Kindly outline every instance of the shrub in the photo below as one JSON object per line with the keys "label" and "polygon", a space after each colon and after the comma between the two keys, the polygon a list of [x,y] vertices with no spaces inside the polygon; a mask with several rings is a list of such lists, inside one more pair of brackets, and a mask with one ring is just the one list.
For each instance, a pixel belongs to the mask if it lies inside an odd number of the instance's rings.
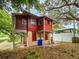
{"label": "shrub", "polygon": [[72,42],[75,43],[79,43],[79,37],[72,37]]}

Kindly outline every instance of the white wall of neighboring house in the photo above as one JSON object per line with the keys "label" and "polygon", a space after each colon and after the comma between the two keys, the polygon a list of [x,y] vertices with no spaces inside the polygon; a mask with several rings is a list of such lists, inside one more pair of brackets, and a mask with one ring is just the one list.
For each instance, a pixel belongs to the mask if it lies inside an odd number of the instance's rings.
{"label": "white wall of neighboring house", "polygon": [[[53,40],[55,41],[59,41],[68,42],[72,42],[73,33],[54,33],[53,36]],[[76,33],[76,36],[79,37],[79,34]]]}
{"label": "white wall of neighboring house", "polygon": [[72,42],[72,39],[73,33],[54,33],[53,36],[53,40],[55,41],[59,41],[68,42]]}

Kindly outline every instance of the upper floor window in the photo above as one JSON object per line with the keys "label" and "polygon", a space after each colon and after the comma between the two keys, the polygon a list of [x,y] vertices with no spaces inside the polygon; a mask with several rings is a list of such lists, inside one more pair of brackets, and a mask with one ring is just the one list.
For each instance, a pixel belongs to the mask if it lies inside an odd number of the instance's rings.
{"label": "upper floor window", "polygon": [[52,22],[48,20],[48,24],[51,25],[52,23]]}
{"label": "upper floor window", "polygon": [[27,25],[27,23],[26,19],[22,19],[22,25]]}
{"label": "upper floor window", "polygon": [[31,23],[32,25],[36,25],[36,20],[35,19],[31,19]]}
{"label": "upper floor window", "polygon": [[43,21],[41,20],[39,20],[38,23],[38,25],[43,25]]}

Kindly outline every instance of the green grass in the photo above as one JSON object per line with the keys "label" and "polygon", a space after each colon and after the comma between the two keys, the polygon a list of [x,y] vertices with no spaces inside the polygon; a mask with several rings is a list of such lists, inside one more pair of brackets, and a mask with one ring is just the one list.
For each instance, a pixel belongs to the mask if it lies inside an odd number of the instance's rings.
{"label": "green grass", "polygon": [[[16,36],[15,39],[16,44],[17,43],[22,41],[21,40],[20,36]],[[9,38],[8,42],[12,42],[11,38],[10,40]]]}
{"label": "green grass", "polygon": [[4,33],[0,32],[0,38],[6,37],[6,35]]}
{"label": "green grass", "polygon": [[21,40],[21,39],[18,35],[15,39],[15,42],[20,42]]}
{"label": "green grass", "polygon": [[[17,35],[15,38],[15,42],[20,42],[21,40],[20,36]],[[0,38],[3,38],[7,36],[7,35],[1,32],[0,33]],[[9,37],[7,40],[10,42],[12,42]],[[2,42],[6,40],[6,39],[2,39],[4,40],[0,40],[0,42]]]}
{"label": "green grass", "polygon": [[9,39],[5,38],[7,35],[1,32],[0,33],[0,38],[4,38],[5,39],[0,39],[0,43],[5,41]]}
{"label": "green grass", "polygon": [[6,39],[2,40],[0,40],[0,43],[6,41]]}
{"label": "green grass", "polygon": [[58,30],[59,29],[66,28],[64,26],[54,25],[52,26],[54,27],[53,30]]}

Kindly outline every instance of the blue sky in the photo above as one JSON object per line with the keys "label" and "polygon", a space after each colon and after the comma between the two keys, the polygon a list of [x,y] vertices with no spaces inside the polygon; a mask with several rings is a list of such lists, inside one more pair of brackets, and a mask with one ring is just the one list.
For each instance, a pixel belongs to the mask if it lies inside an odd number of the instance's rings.
{"label": "blue sky", "polygon": [[32,13],[39,16],[40,14],[37,10],[33,9],[31,9],[31,13]]}
{"label": "blue sky", "polygon": [[[31,13],[32,13],[39,16],[40,14],[37,10],[33,9],[31,9]],[[45,0],[40,0],[40,3],[44,3]]]}
{"label": "blue sky", "polygon": [[45,0],[40,0],[41,3],[44,3]]}

